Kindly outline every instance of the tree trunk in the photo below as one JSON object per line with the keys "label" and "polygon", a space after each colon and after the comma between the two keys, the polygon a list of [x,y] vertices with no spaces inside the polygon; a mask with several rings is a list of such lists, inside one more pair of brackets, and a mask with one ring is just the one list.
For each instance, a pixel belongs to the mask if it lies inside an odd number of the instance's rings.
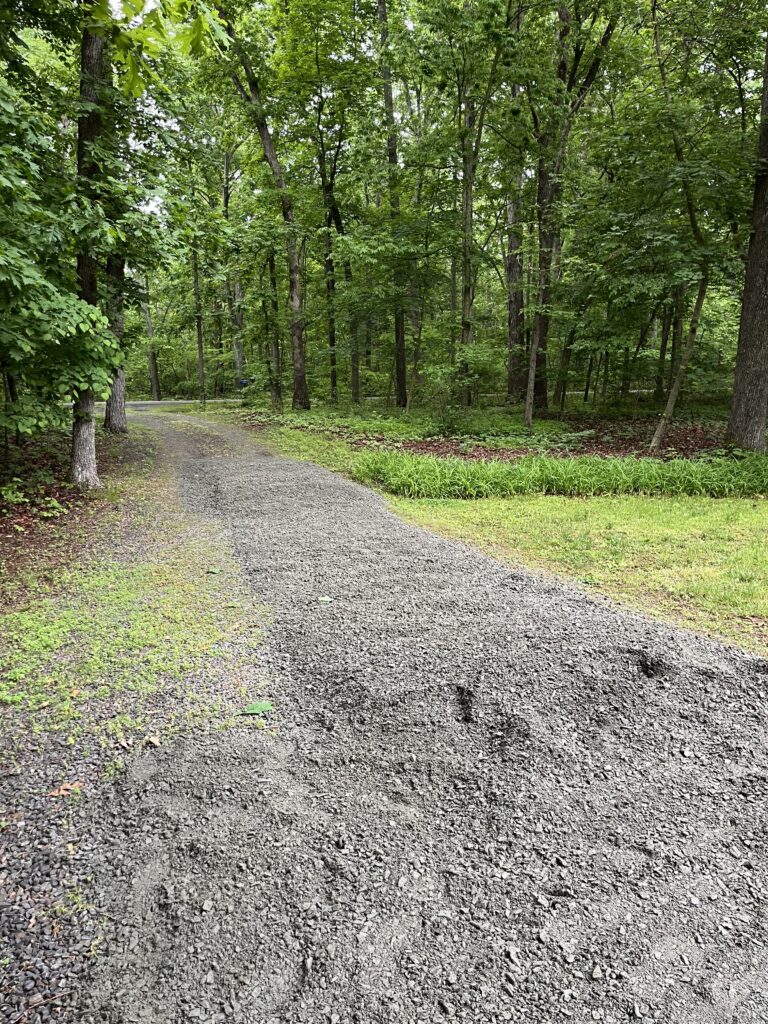
{"label": "tree trunk", "polygon": [[239,277],[235,276],[233,282],[225,285],[227,302],[232,335],[232,354],[237,387],[241,386],[244,373],[245,360],[242,336],[244,323],[242,308],[243,295]]}
{"label": "tree trunk", "polygon": [[708,286],[708,264],[705,260],[703,271],[699,283],[697,295],[688,330],[685,343],[668,397],[666,406],[653,437],[650,447],[650,451],[656,451],[662,446],[674,414],[675,407],[680,393],[687,368],[694,347],[696,335]]}
{"label": "tree trunk", "polygon": [[[381,69],[385,114],[387,129],[387,145],[390,212],[393,240],[399,244],[400,224],[400,203],[397,143],[391,75],[388,57],[388,21],[387,0],[378,0],[377,8],[380,31]],[[403,279],[397,254],[394,275],[394,323],[395,341],[394,362],[395,400],[398,407],[405,408],[407,404],[407,382],[405,336],[405,313],[403,303]]]}
{"label": "tree trunk", "polygon": [[654,390],[654,400],[660,402],[664,396],[664,376],[668,343],[672,322],[673,314],[672,307],[668,306],[665,310],[663,320],[660,346]]}
{"label": "tree trunk", "polygon": [[329,362],[330,400],[332,404],[337,404],[338,398],[336,335],[335,300],[335,265],[333,255],[330,219],[327,218],[324,235],[324,261],[327,316],[327,331]]}
{"label": "tree trunk", "polygon": [[[102,132],[102,117],[99,103],[101,90],[104,84],[104,66],[105,38],[95,35],[86,27],[83,31],[81,43],[80,96],[86,107],[78,120],[77,157],[77,170],[79,189],[85,197],[92,198],[101,172],[95,150]],[[101,486],[97,470],[95,439],[94,393],[90,388],[76,390],[74,394],[71,468],[70,473],[73,484],[84,489],[97,488]],[[96,258],[86,242],[77,257],[78,292],[80,299],[94,306],[98,306],[98,271]],[[83,12],[87,22],[88,8]]]}
{"label": "tree trunk", "polygon": [[270,253],[268,257],[271,302],[273,313],[273,328],[270,333],[268,345],[269,361],[268,368],[272,405],[274,411],[282,412],[283,408],[282,379],[282,364],[280,354],[280,337],[279,306],[276,269],[274,254]]}
{"label": "tree trunk", "polygon": [[683,341],[684,313],[686,302],[685,287],[679,286],[675,291],[672,331],[672,345],[669,364],[667,384],[667,393],[671,388],[679,364]]}
{"label": "tree trunk", "polygon": [[731,411],[727,431],[727,439],[740,448],[765,452],[766,444],[766,419],[768,415],[768,50],[767,46],[764,67],[759,140],[753,198],[752,227],[747,259]]}
{"label": "tree trunk", "polygon": [[148,353],[148,361],[151,395],[153,401],[161,401],[161,390],[156,350],[153,344],[154,332],[150,306],[149,289],[149,281],[145,279],[146,300],[142,303],[142,307],[145,321],[145,332],[149,342]]}
{"label": "tree trunk", "polygon": [[462,148],[461,231],[462,242],[461,253],[461,332],[460,341],[462,354],[461,367],[461,374],[464,379],[462,387],[462,405],[471,406],[472,390],[468,381],[469,367],[466,360],[467,351],[473,340],[474,269],[473,264],[474,188],[474,136],[475,132],[474,103],[471,97],[464,97],[464,122],[462,128]]}
{"label": "tree trunk", "polygon": [[586,379],[583,397],[583,401],[585,404],[588,402],[590,389],[594,358],[592,354],[590,354],[587,368]]}
{"label": "tree trunk", "polygon": [[537,177],[538,280],[536,309],[529,358],[525,413],[525,425],[530,428],[532,424],[534,408],[546,409],[548,401],[547,366],[547,347],[550,322],[551,280],[553,261],[558,240],[551,226],[557,195],[546,160],[542,158],[538,161]]}
{"label": "tree trunk", "polygon": [[575,323],[571,328],[567,336],[562,348],[555,389],[553,395],[553,403],[562,412],[565,406],[569,371],[573,346],[575,339],[577,328]]}
{"label": "tree trunk", "polygon": [[[108,316],[111,331],[122,345],[124,330],[124,297],[125,257],[111,254],[107,259],[106,274],[109,288],[108,303]],[[123,365],[114,373],[111,392],[106,402],[104,424],[105,429],[113,433],[128,433],[125,400],[125,371]]]}
{"label": "tree trunk", "polygon": [[510,200],[507,204],[507,245],[505,255],[505,276],[507,296],[507,396],[510,401],[518,401],[525,389],[525,375],[524,371],[525,357],[523,277],[522,249],[522,228],[517,222],[518,200]]}
{"label": "tree trunk", "polygon": [[198,390],[200,403],[205,407],[206,401],[206,390],[202,310],[199,277],[199,264],[196,243],[192,248],[194,312],[197,348]]}

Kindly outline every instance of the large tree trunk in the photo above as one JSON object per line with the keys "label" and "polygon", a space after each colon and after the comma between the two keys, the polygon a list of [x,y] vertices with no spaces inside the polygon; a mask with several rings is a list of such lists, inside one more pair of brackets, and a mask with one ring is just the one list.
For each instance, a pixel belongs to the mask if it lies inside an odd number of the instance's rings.
{"label": "large tree trunk", "polygon": [[[122,345],[124,330],[124,298],[125,258],[121,255],[110,255],[107,260],[106,273],[109,290],[108,301],[108,315],[111,331]],[[111,392],[106,402],[104,428],[113,433],[127,433],[128,429],[125,402],[126,396],[124,367],[122,366],[114,373]]]}
{"label": "large tree trunk", "polygon": [[740,448],[762,451],[766,449],[766,419],[768,415],[768,50],[767,46],[764,69],[760,127],[752,213],[752,228],[747,259],[731,411],[727,432],[727,439]]}
{"label": "large tree trunk", "polygon": [[[381,71],[387,133],[388,176],[389,188],[390,212],[393,238],[399,242],[400,204],[397,141],[391,75],[388,57],[388,23],[387,0],[378,0],[377,7],[380,31]],[[396,406],[403,408],[407,407],[407,381],[405,335],[405,314],[403,300],[404,282],[397,255],[394,276],[394,323],[395,341],[394,364],[395,396]]]}
{"label": "large tree trunk", "polygon": [[204,406],[206,402],[206,389],[202,311],[201,296],[199,278],[199,263],[196,243],[192,248],[193,287],[195,328],[196,333],[199,402]]}
{"label": "large tree trunk", "polygon": [[[88,28],[84,28],[81,43],[80,98],[87,107],[78,119],[77,168],[79,187],[85,197],[93,197],[100,173],[95,148],[102,133],[102,118],[99,103],[101,90],[104,84],[105,38],[93,34]],[[97,469],[95,438],[94,394],[90,388],[75,390],[73,405],[73,425],[71,467],[70,473],[73,484],[84,489],[101,487]],[[94,306],[99,306],[97,261],[86,241],[77,258],[78,291],[80,299]],[[88,8],[83,12],[87,21]]]}

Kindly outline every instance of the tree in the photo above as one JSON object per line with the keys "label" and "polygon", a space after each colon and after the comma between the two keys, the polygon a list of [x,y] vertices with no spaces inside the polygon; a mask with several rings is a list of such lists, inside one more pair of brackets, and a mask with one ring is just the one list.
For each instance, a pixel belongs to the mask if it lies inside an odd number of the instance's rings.
{"label": "tree", "polygon": [[767,42],[763,75],[761,107],[752,214],[752,227],[747,258],[737,352],[732,404],[727,433],[727,439],[740,448],[766,451],[766,418],[768,414],[768,46]]}

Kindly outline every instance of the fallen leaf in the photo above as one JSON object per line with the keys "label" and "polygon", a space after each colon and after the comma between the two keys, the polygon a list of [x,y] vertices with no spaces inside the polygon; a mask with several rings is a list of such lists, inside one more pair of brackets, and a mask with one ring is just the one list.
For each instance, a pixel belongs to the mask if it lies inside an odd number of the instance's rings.
{"label": "fallen leaf", "polygon": [[77,780],[74,781],[62,783],[60,787],[50,792],[47,796],[54,797],[67,797],[76,792],[79,792],[82,786],[82,782]]}
{"label": "fallen leaf", "polygon": [[154,747],[160,747],[160,739],[159,735],[155,734],[156,735],[146,736],[144,739],[145,744],[150,745]]}
{"label": "fallen leaf", "polygon": [[260,715],[269,712],[273,710],[273,704],[269,701],[264,700],[252,704],[248,706],[239,713],[242,715]]}

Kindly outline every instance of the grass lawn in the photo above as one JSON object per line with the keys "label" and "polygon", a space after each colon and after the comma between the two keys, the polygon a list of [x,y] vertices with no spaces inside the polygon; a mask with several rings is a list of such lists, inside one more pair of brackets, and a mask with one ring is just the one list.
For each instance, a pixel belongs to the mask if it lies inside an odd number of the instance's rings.
{"label": "grass lawn", "polygon": [[418,500],[389,497],[391,508],[409,521],[479,547],[507,562],[555,572],[648,613],[732,640],[763,653],[768,652],[768,504],[765,500],[620,496],[578,498],[538,495],[527,495],[504,499],[452,500]]}

